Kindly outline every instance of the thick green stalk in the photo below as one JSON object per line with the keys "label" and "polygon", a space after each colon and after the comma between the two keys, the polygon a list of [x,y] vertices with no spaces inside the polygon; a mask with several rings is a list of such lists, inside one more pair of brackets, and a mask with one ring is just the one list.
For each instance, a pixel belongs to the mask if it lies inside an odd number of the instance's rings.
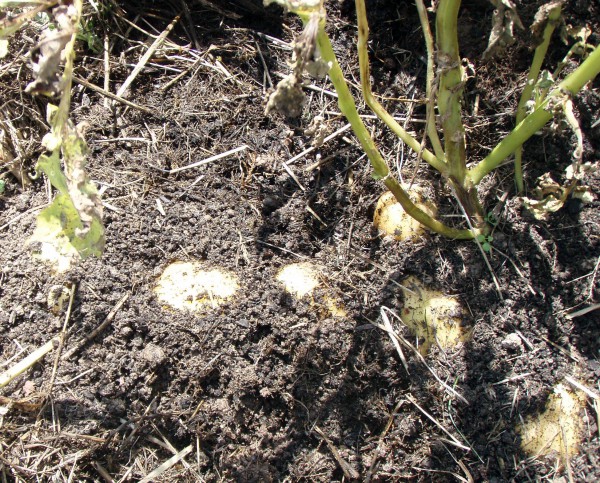
{"label": "thick green stalk", "polygon": [[[462,230],[449,227],[434,219],[414,204],[407,193],[390,173],[387,164],[381,155],[358,113],[354,100],[350,92],[328,37],[324,30],[324,26],[320,25],[317,37],[317,43],[323,60],[331,63],[329,75],[338,96],[338,104],[341,111],[347,119],[367,156],[374,170],[376,177],[381,178],[388,189],[392,192],[407,214],[415,219],[426,227],[435,232],[448,237],[458,239],[472,239],[478,234],[468,230]],[[417,151],[419,146],[417,141]]]}
{"label": "thick green stalk", "polygon": [[436,19],[436,28],[438,63],[438,67],[440,71],[440,77],[438,97],[438,104],[444,136],[446,160],[449,165],[450,174],[459,182],[463,180],[466,172],[465,153],[465,136],[462,121],[460,104],[464,85],[458,45],[457,30],[458,10],[460,6],[460,0],[440,0],[438,7]]}
{"label": "thick green stalk", "polygon": [[466,160],[465,132],[462,120],[461,105],[464,83],[458,41],[458,13],[460,6],[460,0],[440,0],[437,8],[436,21],[436,35],[438,62],[440,77],[438,93],[438,110],[440,114],[444,138],[446,161],[448,172],[448,179],[452,185],[459,201],[475,227],[480,228],[485,225],[482,208],[479,202],[476,189],[467,175]]}
{"label": "thick green stalk", "polygon": [[[536,48],[531,67],[529,71],[526,84],[524,88],[517,108],[516,119],[517,126],[526,116],[526,104],[530,101],[537,81],[540,73],[542,64],[547,52],[552,34],[558,22],[561,12],[561,4],[557,4],[549,13],[547,22],[543,32],[542,41]],[[524,187],[522,165],[522,148],[520,145],[515,152],[515,180],[519,194],[524,191]]]}
{"label": "thick green stalk", "polygon": [[438,134],[435,116],[435,101],[437,89],[434,82],[435,75],[434,68],[435,70],[434,54],[435,50],[434,39],[430,27],[426,8],[422,0],[416,0],[417,8],[422,28],[426,46],[427,54],[427,65],[426,88],[427,103],[426,108],[426,131],[432,145],[435,154],[438,159],[444,159],[445,155]]}
{"label": "thick green stalk", "polygon": [[402,128],[375,98],[372,93],[370,81],[370,70],[368,54],[368,41],[369,29],[367,20],[366,9],[364,0],[356,0],[357,19],[358,29],[358,41],[357,46],[359,59],[361,83],[362,92],[366,103],[381,120],[406,144],[416,153],[421,153],[423,159],[445,176],[447,171],[444,161],[427,149],[421,149],[421,143]]}
{"label": "thick green stalk", "polygon": [[545,101],[517,125],[481,162],[469,170],[469,175],[472,181],[476,185],[488,174],[500,165],[506,158],[512,154],[532,136],[540,130],[554,116],[553,106],[560,102],[565,95],[575,94],[581,90],[585,84],[594,79],[600,72],[600,46],[597,46],[578,68],[563,80],[548,96]]}

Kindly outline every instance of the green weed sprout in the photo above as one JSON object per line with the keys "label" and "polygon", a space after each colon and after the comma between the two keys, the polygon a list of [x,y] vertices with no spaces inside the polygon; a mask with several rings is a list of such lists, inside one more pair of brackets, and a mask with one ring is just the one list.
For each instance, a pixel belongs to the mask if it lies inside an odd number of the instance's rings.
{"label": "green weed sprout", "polygon": [[[549,10],[548,21],[544,30],[542,42],[536,51],[527,86],[519,106],[516,127],[482,160],[468,168],[465,132],[462,120],[461,105],[465,80],[458,44],[458,16],[461,0],[438,0],[435,18],[435,40],[430,27],[427,12],[422,0],[416,2],[425,39],[428,63],[426,84],[427,106],[427,120],[426,135],[431,145],[432,151],[401,127],[376,99],[371,90],[367,41],[369,30],[364,0],[355,0],[357,14],[358,34],[357,50],[360,68],[361,88],[365,102],[392,131],[422,159],[441,174],[453,192],[468,222],[469,229],[457,229],[444,224],[416,206],[408,194],[393,175],[361,119],[325,29],[326,13],[323,0],[265,0],[266,4],[275,2],[299,16],[305,25],[301,48],[296,53],[296,66],[310,64],[319,57],[319,62],[329,64],[329,76],[337,92],[339,108],[350,124],[372,166],[375,178],[380,179],[393,194],[408,214],[434,232],[455,239],[472,239],[489,234],[489,226],[485,218],[485,212],[478,198],[477,187],[481,180],[504,162],[507,157],[520,151],[523,144],[553,118],[556,109],[566,105],[570,98],[600,73],[600,47],[595,47],[579,67],[546,93],[528,114],[523,107],[532,94],[532,79],[537,79],[553,27],[560,13],[560,1]],[[522,186],[520,157],[517,153],[518,163],[516,177],[520,190]]]}

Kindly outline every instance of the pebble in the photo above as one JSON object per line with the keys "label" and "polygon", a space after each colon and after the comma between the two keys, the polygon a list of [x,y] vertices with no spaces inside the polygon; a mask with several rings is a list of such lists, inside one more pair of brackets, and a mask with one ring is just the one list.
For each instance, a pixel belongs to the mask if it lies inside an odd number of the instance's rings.
{"label": "pebble", "polygon": [[512,334],[507,335],[505,339],[502,341],[501,345],[506,349],[512,350],[516,350],[522,348],[522,342],[520,337],[515,333],[510,333]]}
{"label": "pebble", "polygon": [[166,355],[163,349],[158,346],[154,344],[147,344],[142,351],[141,354],[142,359],[147,361],[154,365],[158,365],[162,363],[165,359]]}

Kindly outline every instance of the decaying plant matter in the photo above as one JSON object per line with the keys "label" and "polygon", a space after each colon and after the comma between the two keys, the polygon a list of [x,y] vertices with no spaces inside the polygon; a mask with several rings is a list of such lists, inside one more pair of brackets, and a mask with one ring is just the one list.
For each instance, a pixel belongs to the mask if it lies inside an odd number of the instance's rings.
{"label": "decaying plant matter", "polygon": [[4,2],[4,7],[33,7],[29,9],[15,11],[12,17],[6,16],[0,27],[0,56],[7,53],[8,37],[36,15],[48,9],[50,13],[48,20],[32,53],[33,80],[25,89],[29,94],[59,97],[58,105],[48,104],[47,120],[52,129],[45,136],[42,143],[47,152],[39,157],[36,169],[44,173],[51,184],[58,192],[51,204],[39,213],[36,229],[30,240],[35,245],[37,256],[48,262],[58,271],[65,271],[78,261],[91,255],[100,255],[104,247],[104,229],[102,223],[102,205],[95,185],[89,180],[85,171],[87,147],[84,137],[85,125],[75,126],[69,117],[76,42],[82,14],[83,4],[82,0],[67,2]]}

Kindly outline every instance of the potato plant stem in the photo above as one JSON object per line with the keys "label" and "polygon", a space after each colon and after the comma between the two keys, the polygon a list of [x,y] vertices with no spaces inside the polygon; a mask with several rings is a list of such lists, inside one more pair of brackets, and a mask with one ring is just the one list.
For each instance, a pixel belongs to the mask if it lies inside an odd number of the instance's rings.
{"label": "potato plant stem", "polygon": [[426,89],[427,100],[426,111],[426,131],[432,145],[436,157],[443,160],[445,157],[443,148],[440,141],[437,129],[435,114],[435,100],[437,88],[434,81],[435,77],[435,70],[434,54],[435,50],[434,39],[429,22],[426,8],[422,0],[416,0],[417,8],[424,36],[427,53],[427,66]]}
{"label": "potato plant stem", "polygon": [[445,176],[447,171],[443,158],[439,158],[430,151],[421,147],[421,143],[411,135],[403,128],[394,119],[377,100],[373,95],[370,82],[370,70],[368,54],[368,41],[369,29],[367,20],[366,9],[364,0],[356,0],[357,19],[358,29],[358,39],[357,46],[360,68],[361,86],[365,102],[382,121],[407,145],[416,153],[421,153],[423,159]]}
{"label": "potato plant stem", "polygon": [[[516,121],[517,126],[527,115],[526,108],[527,104],[531,99],[535,85],[538,79],[542,65],[548,49],[551,37],[560,18],[562,4],[558,4],[549,12],[547,22],[543,32],[541,43],[536,48],[533,60],[528,74],[527,81],[524,88],[517,108]],[[519,193],[523,192],[524,188],[522,165],[522,148],[520,145],[515,152],[515,182]]]}
{"label": "potato plant stem", "polygon": [[554,115],[554,108],[567,96],[575,94],[581,90],[585,84],[594,79],[600,72],[600,45],[596,47],[580,66],[563,80],[534,111],[529,114],[478,164],[469,170],[469,175],[473,183],[477,184],[488,174],[500,165],[506,158],[512,154],[547,123]]}
{"label": "potato plant stem", "polygon": [[56,120],[55,124],[60,130],[59,134],[62,139],[66,138],[68,133],[68,124],[71,100],[71,92],[75,55],[75,45],[77,37],[77,30],[80,25],[80,21],[83,8],[82,0],[76,0],[72,3],[75,7],[76,17],[73,21],[74,30],[64,49],[65,57],[65,65],[62,77],[63,85],[61,86],[63,91],[61,97],[58,110],[56,114]]}
{"label": "potato plant stem", "polygon": [[482,207],[479,201],[475,187],[467,175],[465,130],[462,122],[461,105],[464,81],[458,42],[458,12],[461,4],[461,0],[440,0],[437,7],[436,24],[436,36],[439,76],[438,100],[437,104],[444,136],[445,154],[449,181],[452,185],[459,201],[464,208],[472,223],[477,228],[482,228],[485,224]]}
{"label": "potato plant stem", "polygon": [[[426,227],[435,232],[454,239],[472,239],[478,234],[468,230],[451,228],[431,217],[412,202],[407,192],[403,189],[395,178],[391,175],[387,164],[381,155],[358,113],[354,100],[350,92],[334,52],[330,41],[324,29],[324,22],[321,22],[317,36],[317,43],[323,60],[331,63],[329,75],[338,95],[338,104],[341,111],[348,120],[364,151],[367,155],[377,178],[382,179],[387,188],[392,192],[407,214],[415,219]],[[416,152],[419,148],[419,143],[411,137],[416,143]]]}
{"label": "potato plant stem", "polygon": [[458,10],[460,6],[460,0],[440,0],[436,18],[436,27],[438,66],[440,73],[440,82],[438,96],[438,105],[444,136],[445,151],[446,159],[449,165],[450,175],[460,182],[463,178],[466,170],[465,163],[465,141],[464,128],[462,123],[460,102],[462,97],[464,82],[458,47],[457,27]]}

